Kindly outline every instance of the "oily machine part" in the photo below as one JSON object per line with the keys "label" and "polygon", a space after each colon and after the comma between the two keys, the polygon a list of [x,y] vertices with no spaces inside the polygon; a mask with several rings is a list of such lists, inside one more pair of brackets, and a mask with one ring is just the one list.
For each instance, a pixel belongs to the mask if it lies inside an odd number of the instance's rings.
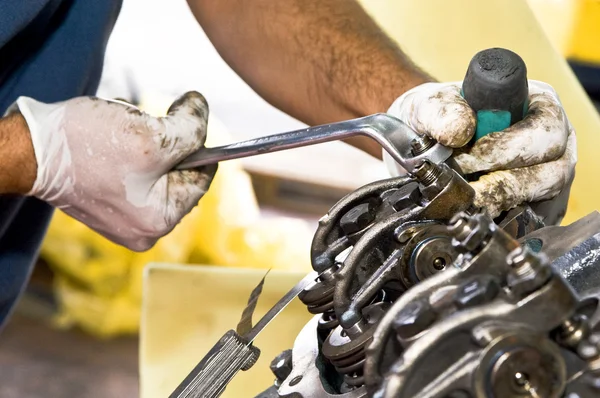
{"label": "oily machine part", "polygon": [[469,184],[455,171],[445,164],[423,162],[412,176],[394,178],[366,185],[342,199],[321,219],[311,247],[312,265],[319,276],[298,296],[314,317],[299,334],[292,349],[281,354],[271,365],[276,382],[257,397],[332,398],[376,397],[381,398],[519,398],[523,397],[574,398],[600,397],[600,331],[598,306],[600,295],[600,213],[594,213],[566,227],[545,226],[539,217],[526,205],[513,209],[494,221],[473,203],[474,193]]}

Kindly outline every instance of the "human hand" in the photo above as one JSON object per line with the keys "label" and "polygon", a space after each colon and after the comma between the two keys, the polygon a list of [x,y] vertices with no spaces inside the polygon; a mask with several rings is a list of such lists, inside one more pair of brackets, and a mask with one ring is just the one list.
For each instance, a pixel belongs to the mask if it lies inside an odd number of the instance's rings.
{"label": "human hand", "polygon": [[159,238],[169,233],[198,202],[208,189],[217,169],[216,164],[195,170],[173,170],[178,163],[205,144],[208,106],[203,96],[196,92],[188,92],[173,103],[165,117],[153,117],[126,103],[90,97],[81,97],[55,104],[45,104],[26,97],[20,97],[9,112],[20,112],[26,120],[29,129],[37,163],[37,176],[29,194],[47,202],[82,222],[112,241],[136,251],[143,251],[152,247]]}
{"label": "human hand", "polygon": [[427,135],[444,145],[455,149],[453,159],[465,175],[480,173],[479,179],[470,183],[476,193],[476,205],[486,208],[492,217],[497,217],[501,212],[515,207],[523,203],[541,202],[554,199],[555,204],[544,208],[552,214],[542,214],[548,224],[558,223],[564,215],[577,160],[577,153],[575,132],[566,115],[555,90],[546,83],[529,80],[529,107],[527,115],[523,120],[500,132],[495,132],[482,137],[474,145],[470,143],[476,128],[476,115],[461,95],[461,82],[449,83],[427,83],[416,87],[399,97],[391,106],[388,113],[404,121],[419,133]]}

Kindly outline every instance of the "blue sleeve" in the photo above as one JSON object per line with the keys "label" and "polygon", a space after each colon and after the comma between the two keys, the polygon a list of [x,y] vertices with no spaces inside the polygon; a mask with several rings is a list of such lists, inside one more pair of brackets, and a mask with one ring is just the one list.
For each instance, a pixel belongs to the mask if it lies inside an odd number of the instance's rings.
{"label": "blue sleeve", "polygon": [[43,239],[52,216],[52,209],[49,205],[34,198],[9,198],[0,196],[0,219],[9,220],[4,226],[0,243],[0,328],[11,312],[20,294],[28,281],[40,248]]}
{"label": "blue sleeve", "polygon": [[[106,45],[121,6],[121,0],[1,0],[0,5],[0,116],[20,96],[28,96],[43,102],[57,102],[84,95],[95,95],[100,79]],[[0,325],[4,323],[27,283],[53,212],[50,206],[34,198],[0,197]]]}

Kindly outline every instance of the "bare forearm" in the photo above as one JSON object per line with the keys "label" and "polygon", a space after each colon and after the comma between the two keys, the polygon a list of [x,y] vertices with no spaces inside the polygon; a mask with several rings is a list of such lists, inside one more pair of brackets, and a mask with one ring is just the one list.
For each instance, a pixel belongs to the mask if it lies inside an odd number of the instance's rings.
{"label": "bare forearm", "polygon": [[[358,117],[387,110],[393,101],[406,90],[431,79],[413,64],[364,11],[355,0],[189,0],[190,7],[223,58],[251,87],[270,103],[307,124],[320,124]],[[376,156],[380,155],[380,148],[375,144],[356,139],[352,144]]]}
{"label": "bare forearm", "polygon": [[24,118],[19,114],[15,114],[0,119],[0,194],[24,194],[30,191],[35,180],[37,167],[28,128]]}

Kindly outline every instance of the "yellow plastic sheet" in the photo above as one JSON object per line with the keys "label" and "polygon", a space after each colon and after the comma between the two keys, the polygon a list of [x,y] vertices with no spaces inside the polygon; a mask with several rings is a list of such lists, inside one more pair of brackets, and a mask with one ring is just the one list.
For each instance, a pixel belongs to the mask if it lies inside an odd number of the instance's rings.
{"label": "yellow plastic sheet", "polygon": [[544,30],[557,49],[568,59],[600,66],[600,23],[600,1],[596,0],[528,0],[529,5],[531,6]]}
{"label": "yellow plastic sheet", "polygon": [[[110,242],[80,223],[60,212],[55,215],[43,246],[41,254],[55,272],[55,292],[61,308],[56,324],[66,327],[76,325],[97,336],[108,337],[125,333],[138,333],[143,269],[150,262],[217,264],[221,266],[305,271],[310,269],[308,249],[312,236],[312,230],[307,224],[299,220],[283,218],[265,220],[261,218],[249,177],[242,169],[240,163],[233,161],[221,164],[211,187],[199,204],[169,235],[159,241],[153,249],[143,253],[135,253]],[[223,127],[211,117],[208,146],[220,145],[232,141]]]}

